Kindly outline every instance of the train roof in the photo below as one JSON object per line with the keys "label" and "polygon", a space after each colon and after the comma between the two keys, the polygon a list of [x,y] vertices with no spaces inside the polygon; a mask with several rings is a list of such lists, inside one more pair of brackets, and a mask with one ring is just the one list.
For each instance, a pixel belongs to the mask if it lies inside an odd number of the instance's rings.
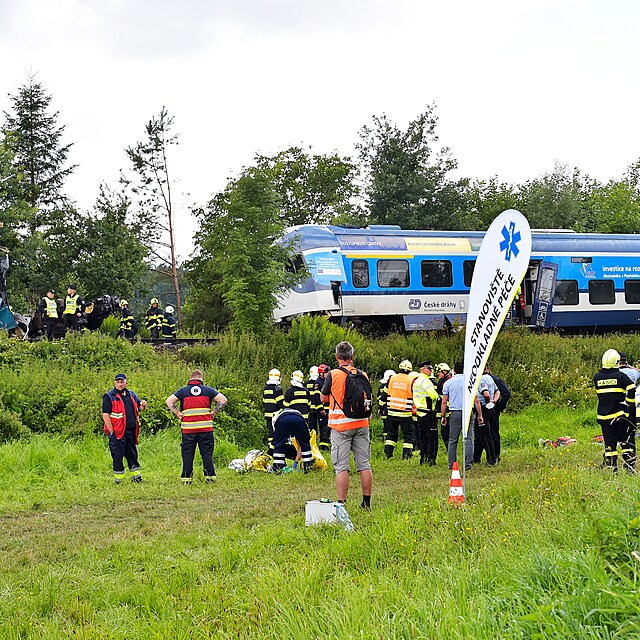
{"label": "train roof", "polygon": [[[329,225],[301,225],[287,229],[287,236],[297,236],[299,249],[306,250],[330,246],[338,246],[337,236],[364,236],[420,238],[460,238],[479,239],[484,236],[484,231],[409,230],[404,230],[396,225],[373,225],[363,228]],[[569,230],[532,230],[532,251],[536,253],[559,252],[586,255],[590,253],[640,253],[640,234],[600,234],[576,233]]]}

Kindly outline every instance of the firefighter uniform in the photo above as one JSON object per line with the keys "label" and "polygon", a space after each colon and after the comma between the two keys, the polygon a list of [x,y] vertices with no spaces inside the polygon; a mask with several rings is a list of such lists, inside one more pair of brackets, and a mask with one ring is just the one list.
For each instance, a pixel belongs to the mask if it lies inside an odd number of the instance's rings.
{"label": "firefighter uniform", "polygon": [[314,430],[316,433],[316,441],[319,443],[320,434],[319,436],[318,420],[319,414],[322,409],[322,404],[320,400],[320,391],[317,385],[318,375],[318,367],[314,366],[310,368],[310,377],[304,384],[305,387],[309,395],[309,400],[310,404],[309,408],[308,421],[309,431]]}
{"label": "firefighter uniform", "polygon": [[635,407],[635,385],[628,376],[618,369],[620,357],[617,351],[610,349],[603,356],[602,361],[603,367],[595,374],[593,379],[598,397],[597,420],[602,429],[605,448],[603,465],[617,471],[618,445],[620,445],[624,468],[631,473],[635,473],[636,458],[633,445],[629,440],[630,433],[635,433],[635,429],[630,429],[630,407]]}
{"label": "firefighter uniform", "polygon": [[150,306],[146,313],[146,328],[150,330],[152,339],[159,339],[163,321],[163,314],[162,310],[159,306],[159,302],[157,298],[152,298],[150,302]]}
{"label": "firefighter uniform", "polygon": [[283,404],[284,408],[294,409],[300,412],[305,421],[308,422],[310,406],[310,400],[309,393],[304,384],[304,377],[302,371],[297,370],[292,373],[291,381],[291,385],[285,393]]}
{"label": "firefighter uniform", "polygon": [[129,340],[134,340],[138,330],[137,322],[128,307],[128,302],[124,299],[121,303],[121,319],[118,334],[123,336]]}
{"label": "firefighter uniform", "polygon": [[295,438],[300,448],[302,459],[304,473],[308,473],[313,464],[313,456],[310,444],[310,436],[308,427],[306,422],[299,411],[294,409],[285,409],[276,413],[273,418],[274,426],[274,439],[273,470],[277,473],[281,473],[286,464],[286,454],[287,444],[291,438]]}
{"label": "firefighter uniform", "polygon": [[162,317],[161,335],[163,339],[171,339],[175,340],[177,337],[176,325],[176,321],[173,315],[174,309],[171,305],[166,307],[165,312]]}
{"label": "firefighter uniform", "polygon": [[273,415],[283,408],[284,394],[280,382],[280,371],[276,369],[272,369],[269,373],[269,377],[263,391],[262,404],[263,402],[263,411],[267,428],[267,442],[269,455],[273,455],[273,436],[274,432],[272,423]]}
{"label": "firefighter uniform", "polygon": [[413,379],[409,374],[413,365],[408,361],[402,361],[399,367],[400,372],[390,378],[388,384],[388,406],[387,436],[384,447],[385,457],[392,458],[400,429],[402,429],[404,441],[403,446],[403,459],[411,459],[415,445],[415,432],[413,418],[413,393],[412,389]]}
{"label": "firefighter uniform", "polygon": [[438,394],[430,375],[432,371],[431,362],[424,362],[419,365],[421,372],[413,383],[413,400],[416,408],[417,422],[417,441],[420,452],[420,464],[428,463],[435,466],[438,450],[438,434],[436,413]]}
{"label": "firefighter uniform", "polygon": [[[331,430],[328,425],[329,407],[329,403],[322,403],[320,399],[320,408],[317,415],[319,435],[318,433],[318,445],[321,450],[330,450],[331,446]],[[321,364],[318,368],[318,377],[316,385],[320,393],[325,383],[326,373],[330,370],[327,364]]]}

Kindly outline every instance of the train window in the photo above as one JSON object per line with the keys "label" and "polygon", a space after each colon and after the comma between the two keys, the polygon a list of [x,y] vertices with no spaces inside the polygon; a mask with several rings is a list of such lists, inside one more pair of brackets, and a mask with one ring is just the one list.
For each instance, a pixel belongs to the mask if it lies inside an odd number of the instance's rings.
{"label": "train window", "polygon": [[378,284],[381,288],[404,287],[408,287],[410,282],[409,275],[409,264],[407,260],[378,260],[377,265],[377,274]]}
{"label": "train window", "polygon": [[613,280],[610,279],[606,280],[589,280],[589,302],[594,305],[607,304],[615,304],[615,286]]}
{"label": "train window", "polygon": [[450,261],[440,260],[425,260],[421,262],[422,287],[451,287],[453,283],[452,274],[452,266]]}
{"label": "train window", "polygon": [[286,272],[296,274],[304,269],[304,262],[303,258],[301,254],[296,254],[293,258],[288,260],[285,266]]}
{"label": "train window", "polygon": [[464,260],[463,263],[463,271],[464,285],[469,288],[471,285],[473,275],[475,266],[475,260]]}
{"label": "train window", "polygon": [[625,290],[625,302],[628,304],[640,304],[640,280],[629,280],[625,280],[624,286]]}
{"label": "train window", "polygon": [[354,288],[365,288],[369,287],[369,268],[366,260],[354,260],[351,267],[352,281]]}
{"label": "train window", "polygon": [[565,305],[578,305],[579,303],[578,284],[576,280],[557,280],[553,301],[554,305],[562,306]]}

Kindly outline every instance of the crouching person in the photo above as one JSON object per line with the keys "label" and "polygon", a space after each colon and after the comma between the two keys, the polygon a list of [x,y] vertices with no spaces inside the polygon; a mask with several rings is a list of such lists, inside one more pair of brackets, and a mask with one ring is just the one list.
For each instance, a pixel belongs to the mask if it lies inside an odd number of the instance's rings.
{"label": "crouching person", "polygon": [[285,454],[287,443],[290,437],[294,437],[299,445],[302,456],[303,467],[305,474],[313,467],[313,456],[310,443],[310,433],[306,421],[300,412],[294,409],[285,409],[275,413],[272,420],[274,431],[273,445],[274,449],[273,458],[273,468],[276,473],[282,472],[286,465]]}
{"label": "crouching person", "polygon": [[117,485],[126,477],[123,459],[126,459],[133,483],[142,481],[137,449],[139,430],[139,412],[147,408],[147,401],[139,398],[135,392],[127,389],[127,379],[125,373],[120,373],[115,376],[114,388],[103,396],[102,407],[102,413],[105,431],[109,438],[109,447],[113,462],[114,479]]}
{"label": "crouching person", "polygon": [[[202,370],[193,370],[187,385],[178,390],[166,399],[166,404],[172,413],[180,418],[182,434],[182,472],[181,477],[184,484],[191,484],[193,477],[193,466],[196,447],[198,448],[203,462],[205,480],[209,483],[215,481],[216,475],[213,460],[214,445],[213,428],[213,419],[217,413],[227,402],[227,398],[216,389],[204,385]],[[176,407],[179,402],[181,409]]]}

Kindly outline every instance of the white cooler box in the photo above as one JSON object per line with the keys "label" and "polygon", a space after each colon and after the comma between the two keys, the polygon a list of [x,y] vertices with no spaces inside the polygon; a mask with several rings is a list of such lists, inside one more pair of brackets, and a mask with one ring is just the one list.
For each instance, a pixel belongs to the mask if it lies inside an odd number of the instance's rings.
{"label": "white cooler box", "polygon": [[307,526],[317,524],[333,524],[338,522],[336,514],[336,507],[338,503],[331,501],[327,502],[319,500],[306,501],[305,510],[305,522]]}

